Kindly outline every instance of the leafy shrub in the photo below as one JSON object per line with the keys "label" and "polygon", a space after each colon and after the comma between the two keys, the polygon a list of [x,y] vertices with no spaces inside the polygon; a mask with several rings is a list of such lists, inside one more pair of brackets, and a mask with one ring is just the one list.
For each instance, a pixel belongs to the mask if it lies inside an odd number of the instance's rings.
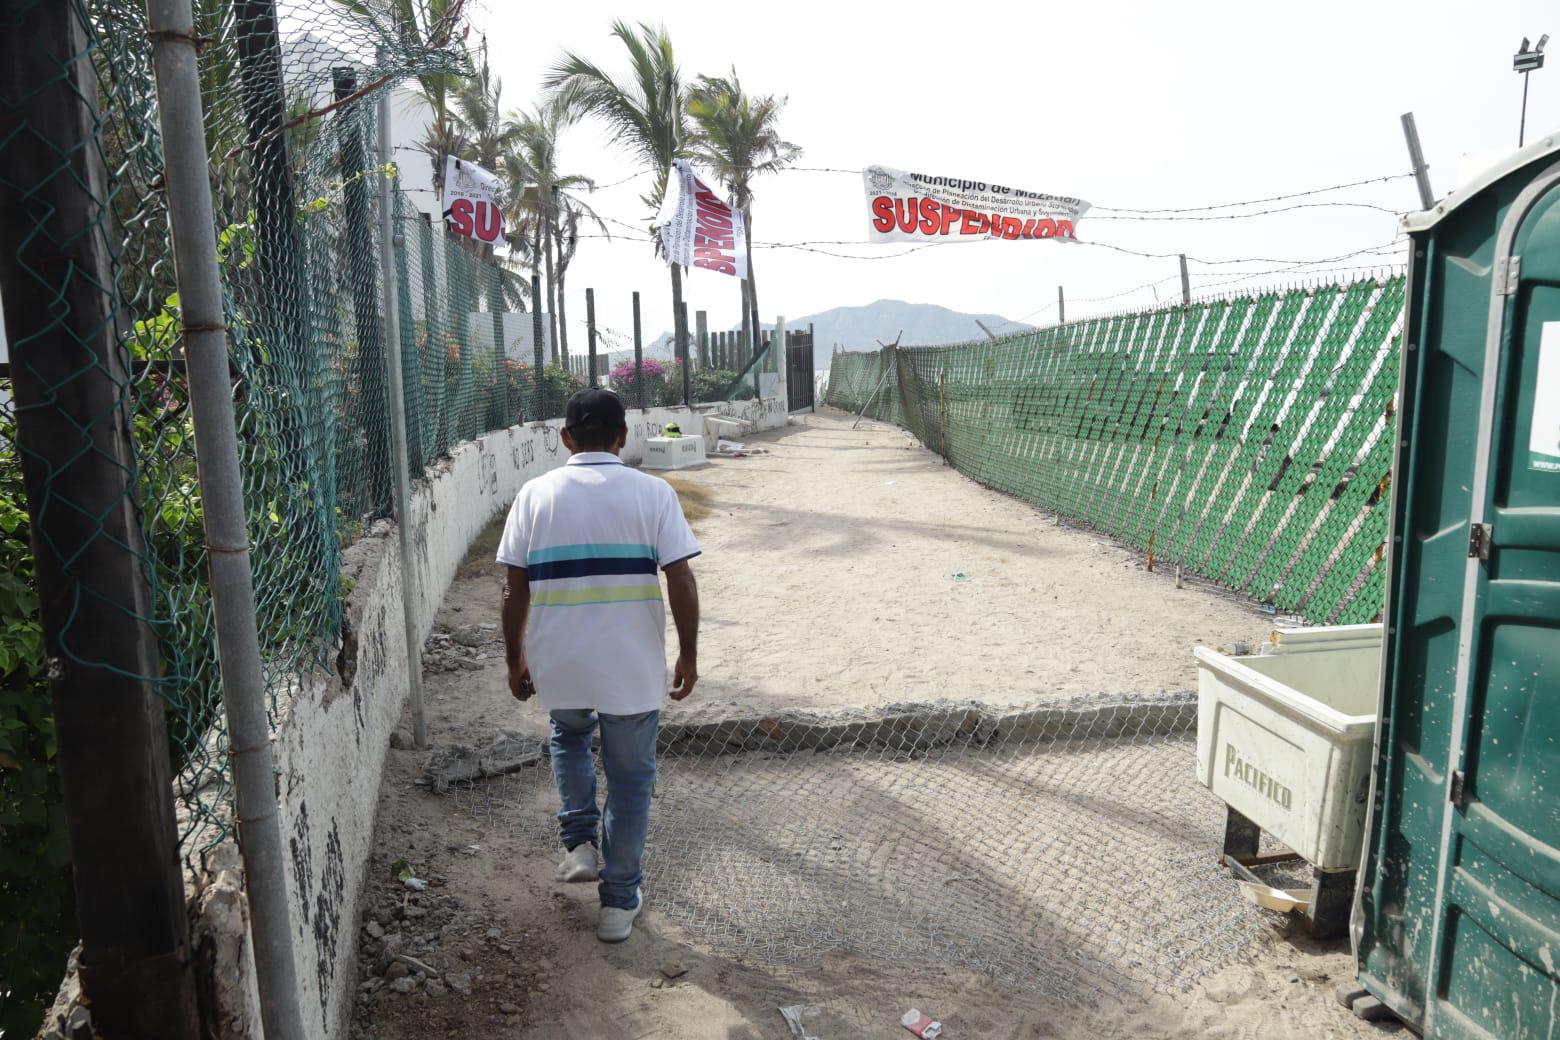
{"label": "leafy shrub", "polygon": [[728,395],[727,391],[737,376],[736,372],[723,369],[699,369],[694,372],[691,379],[693,400],[699,403],[728,400],[749,400],[755,395],[750,375]]}
{"label": "leafy shrub", "polygon": [[[667,368],[659,360],[652,358],[643,358],[641,371],[644,384],[644,400],[646,407],[654,407],[663,403],[667,390]],[[609,385],[621,396],[628,407],[638,407],[639,391],[634,362],[624,361],[609,372]]]}
{"label": "leafy shrub", "polygon": [[25,499],[12,419],[0,411],[0,923],[0,1036],[32,1036],[63,972],[66,957],[75,940],[74,899],[62,802],[54,763],[55,741]]}
{"label": "leafy shrub", "polygon": [[560,365],[550,364],[543,368],[544,413],[535,418],[555,418],[563,415],[567,401],[576,392],[586,388],[586,381]]}

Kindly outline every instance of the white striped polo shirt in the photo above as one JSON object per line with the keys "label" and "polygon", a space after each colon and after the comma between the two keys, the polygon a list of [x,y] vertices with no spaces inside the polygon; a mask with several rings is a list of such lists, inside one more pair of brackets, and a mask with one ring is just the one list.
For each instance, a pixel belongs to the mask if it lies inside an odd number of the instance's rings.
{"label": "white striped polo shirt", "polygon": [[607,451],[572,454],[565,465],[526,482],[512,505],[497,552],[498,563],[526,568],[531,598],[524,649],[539,699],[547,710],[585,708],[622,716],[659,709],[666,690],[665,611],[658,569],[700,554],[699,546],[684,517],[675,492],[665,480],[633,470]]}

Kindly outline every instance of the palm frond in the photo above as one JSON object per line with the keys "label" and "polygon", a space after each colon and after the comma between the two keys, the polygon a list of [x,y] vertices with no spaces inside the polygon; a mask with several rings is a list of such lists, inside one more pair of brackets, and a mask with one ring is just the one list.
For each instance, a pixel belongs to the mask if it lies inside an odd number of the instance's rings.
{"label": "palm frond", "polygon": [[625,149],[636,155],[655,176],[652,193],[644,197],[652,213],[658,211],[674,159],[686,157],[689,138],[686,99],[687,93],[669,35],[664,28],[643,21],[635,26],[621,20],[613,22],[611,33],[623,46],[628,62],[627,76],[617,78],[600,65],[568,50],[543,78],[549,103],[569,118],[595,117],[605,123]]}

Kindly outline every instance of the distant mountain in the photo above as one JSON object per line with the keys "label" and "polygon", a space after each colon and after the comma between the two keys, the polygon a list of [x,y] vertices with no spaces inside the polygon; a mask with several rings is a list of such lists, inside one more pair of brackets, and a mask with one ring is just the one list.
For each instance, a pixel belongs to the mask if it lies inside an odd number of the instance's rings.
{"label": "distant mountain", "polygon": [[[787,329],[805,329],[810,323],[814,330],[814,365],[817,370],[828,370],[836,344],[847,350],[876,350],[880,342],[891,343],[902,332],[901,345],[931,345],[962,342],[985,338],[977,320],[1001,335],[1034,327],[1023,323],[1011,322],[996,314],[968,314],[937,305],[893,300],[880,300],[868,305],[839,307],[786,320]],[[672,333],[664,333],[646,347],[646,356],[672,357]]]}
{"label": "distant mountain", "polygon": [[994,314],[968,314],[937,305],[893,300],[880,300],[867,305],[839,307],[811,315],[787,319],[787,328],[800,329],[812,324],[814,332],[814,360],[816,369],[826,370],[837,344],[847,350],[877,350],[880,342],[890,344],[902,332],[901,345],[931,345],[962,342],[986,338],[977,322],[982,322],[998,334],[1012,333],[1032,327]]}

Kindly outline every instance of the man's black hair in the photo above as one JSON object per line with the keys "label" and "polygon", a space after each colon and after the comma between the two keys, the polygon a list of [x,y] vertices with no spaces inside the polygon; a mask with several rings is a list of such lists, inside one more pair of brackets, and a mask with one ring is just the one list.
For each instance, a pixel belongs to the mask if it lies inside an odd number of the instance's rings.
{"label": "man's black hair", "polygon": [[568,429],[577,451],[610,451],[615,445],[618,437],[625,431],[626,427],[610,427],[595,423],[587,423]]}

